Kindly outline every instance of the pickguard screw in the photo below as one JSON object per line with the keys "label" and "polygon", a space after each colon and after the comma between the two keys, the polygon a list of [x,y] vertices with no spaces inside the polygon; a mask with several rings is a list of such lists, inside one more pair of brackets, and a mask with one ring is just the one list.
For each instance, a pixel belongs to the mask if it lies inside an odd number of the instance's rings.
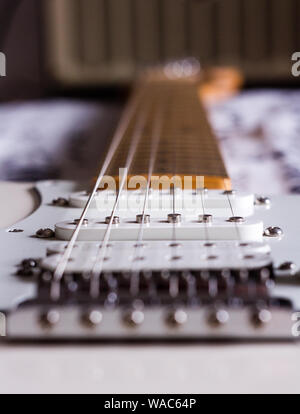
{"label": "pickguard screw", "polygon": [[259,197],[256,197],[255,201],[255,205],[269,206],[271,203],[271,202],[270,198],[261,196],[257,196]]}
{"label": "pickguard screw", "polygon": [[67,199],[63,198],[59,197],[61,198],[54,199],[52,202],[53,205],[61,207],[65,207],[69,205],[69,201]]}
{"label": "pickguard screw", "polygon": [[283,234],[283,230],[279,227],[275,226],[271,226],[267,228],[266,229],[263,235],[267,237],[281,237]]}
{"label": "pickguard screw", "polygon": [[33,268],[37,267],[37,261],[33,259],[29,258],[31,259],[26,259],[22,261],[21,266],[24,268]]}
{"label": "pickguard screw", "polygon": [[48,228],[46,229],[40,229],[36,232],[36,236],[39,238],[44,239],[53,238],[55,235],[54,231]]}
{"label": "pickguard screw", "polygon": [[296,264],[294,262],[288,261],[279,265],[278,270],[282,273],[286,274],[287,275],[294,275],[296,272]]}
{"label": "pickguard screw", "polygon": [[10,232],[8,233],[21,233],[25,231],[21,229],[12,229],[8,231]]}

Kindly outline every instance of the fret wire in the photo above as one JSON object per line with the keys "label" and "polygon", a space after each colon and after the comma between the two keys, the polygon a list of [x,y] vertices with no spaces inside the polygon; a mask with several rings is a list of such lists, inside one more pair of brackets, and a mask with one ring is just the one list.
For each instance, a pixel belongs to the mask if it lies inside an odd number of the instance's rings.
{"label": "fret wire", "polygon": [[144,87],[139,90],[135,90],[129,103],[114,134],[111,143],[92,191],[83,210],[78,223],[73,233],[65,251],[61,257],[54,272],[53,279],[51,285],[50,296],[52,300],[57,301],[60,297],[60,283],[73,250],[85,218],[105,174],[122,140],[130,122],[132,119],[137,106],[144,92]]}

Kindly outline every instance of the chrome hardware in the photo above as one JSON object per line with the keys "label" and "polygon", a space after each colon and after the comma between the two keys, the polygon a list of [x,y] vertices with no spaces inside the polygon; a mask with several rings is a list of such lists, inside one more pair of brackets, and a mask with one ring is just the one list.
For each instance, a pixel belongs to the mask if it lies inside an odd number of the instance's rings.
{"label": "chrome hardware", "polygon": [[25,268],[36,268],[38,264],[36,260],[31,258],[30,259],[26,259],[22,261],[21,266]]}
{"label": "chrome hardware", "polygon": [[278,269],[277,267],[278,275],[281,276],[291,276],[295,275],[297,267],[295,263],[293,262],[288,261],[279,265]]}
{"label": "chrome hardware", "polygon": [[204,215],[199,215],[199,220],[201,223],[205,223],[207,224],[212,223],[213,217],[212,215],[208,214],[202,214]]}
{"label": "chrome hardware", "polygon": [[234,217],[231,217],[226,221],[236,223],[241,223],[245,222],[245,219],[242,217],[236,216],[232,216]]}
{"label": "chrome hardware", "polygon": [[53,238],[55,235],[54,231],[48,228],[46,229],[39,229],[36,233],[36,235],[38,238],[45,239]]}
{"label": "chrome hardware", "polygon": [[218,326],[225,325],[229,320],[229,316],[228,312],[224,309],[218,309],[210,314],[208,320],[209,323],[214,326]]}
{"label": "chrome hardware", "polygon": [[134,309],[125,314],[124,321],[126,324],[132,327],[136,327],[140,325],[144,322],[144,313],[142,310],[138,309]]}
{"label": "chrome hardware", "polygon": [[139,225],[140,224],[143,222],[146,224],[149,224],[150,222],[150,215],[146,215],[140,214],[136,216],[136,221]]}
{"label": "chrome hardware", "polygon": [[98,325],[102,322],[103,317],[102,313],[98,310],[93,309],[95,310],[91,310],[88,312],[83,314],[82,317],[82,322],[87,325],[91,327],[94,327]]}
{"label": "chrome hardware", "polygon": [[274,226],[270,226],[265,230],[263,235],[267,237],[281,237],[283,235],[283,231],[280,227]]}
{"label": "chrome hardware", "polygon": [[188,319],[188,315],[187,314],[184,310],[180,309],[176,309],[178,310],[173,311],[167,315],[167,320],[166,320],[168,324],[169,325],[173,327],[180,326],[186,323]]}
{"label": "chrome hardware", "polygon": [[[120,218],[118,216],[114,216],[112,220],[112,224],[116,225],[120,224]],[[106,217],[105,222],[107,224],[109,224],[111,219],[111,216],[107,216],[109,217]]]}
{"label": "chrome hardware", "polygon": [[67,199],[63,198],[59,197],[61,198],[54,199],[52,202],[53,205],[61,207],[65,207],[69,205],[69,201]]}
{"label": "chrome hardware", "polygon": [[[87,226],[89,224],[89,220],[88,219],[84,219],[82,223],[83,226]],[[74,225],[78,225],[80,221],[80,219],[75,219],[73,223]]]}
{"label": "chrome hardware", "polygon": [[17,272],[17,276],[25,277],[29,277],[33,276],[36,272],[38,264],[36,260],[32,259],[26,259],[22,261],[20,269]]}
{"label": "chrome hardware", "polygon": [[182,218],[181,214],[175,213],[171,213],[173,214],[168,214],[168,222],[170,223],[177,224],[181,223],[182,219]]}
{"label": "chrome hardware", "polygon": [[253,315],[252,316],[252,321],[255,326],[260,327],[270,322],[272,318],[272,312],[267,309],[260,309],[256,311],[255,311]]}
{"label": "chrome hardware", "polygon": [[41,315],[40,321],[43,326],[47,328],[51,328],[58,324],[60,320],[60,313],[56,310],[50,310],[45,313]]}
{"label": "chrome hardware", "polygon": [[271,202],[270,198],[261,196],[257,196],[259,197],[256,197],[255,201],[255,205],[266,206],[270,206]]}

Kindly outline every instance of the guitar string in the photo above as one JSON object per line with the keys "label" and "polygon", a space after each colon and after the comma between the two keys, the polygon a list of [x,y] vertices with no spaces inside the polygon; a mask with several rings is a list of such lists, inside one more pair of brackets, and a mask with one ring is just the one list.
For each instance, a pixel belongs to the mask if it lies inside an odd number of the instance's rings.
{"label": "guitar string", "polygon": [[83,210],[78,222],[65,251],[62,255],[57,265],[53,275],[50,292],[50,296],[53,301],[57,301],[60,297],[60,283],[65,271],[81,229],[89,209],[106,172],[127,129],[143,93],[143,88],[137,91],[137,87],[132,96],[124,112],[122,117],[113,137],[107,153],[92,191]]}
{"label": "guitar string", "polygon": [[143,205],[141,217],[141,222],[137,239],[133,256],[133,262],[131,268],[130,275],[131,273],[130,290],[132,296],[136,296],[138,291],[139,281],[139,273],[142,266],[136,266],[141,268],[136,270],[134,265],[138,263],[139,259],[141,259],[140,252],[143,247],[143,239],[144,233],[147,204],[149,199],[149,195],[151,183],[151,179],[153,174],[155,163],[157,156],[158,148],[161,136],[161,132],[163,123],[163,113],[162,109],[163,105],[161,104],[158,109],[156,114],[151,136],[151,148],[149,164],[147,179],[147,185],[146,187]]}
{"label": "guitar string", "polygon": [[[107,247],[109,241],[115,213],[118,207],[121,195],[127,178],[125,174],[124,174],[121,181],[116,199],[112,210],[109,222],[107,227],[93,267],[91,273],[90,294],[92,298],[97,298],[99,295],[100,282],[100,278],[102,271],[106,255]],[[141,137],[147,121],[148,111],[143,110],[139,116],[137,123],[134,129],[133,136],[128,153],[126,160],[125,167],[126,171],[129,171],[136,153],[137,148],[139,144]]]}
{"label": "guitar string", "polygon": [[[248,269],[247,271],[248,266],[246,262],[245,263],[245,258],[242,246],[242,239],[240,231],[239,224],[235,221],[234,224],[236,231],[238,242],[238,248],[240,252],[241,258],[241,260],[244,266],[241,268],[240,272],[240,276],[246,280],[247,282],[248,278]],[[225,189],[230,211],[231,211],[232,217],[235,217],[235,213],[231,199],[231,196],[229,192],[230,190],[227,184],[226,179],[224,179],[224,187]],[[247,286],[249,296],[250,294],[253,286],[248,283]],[[246,247],[247,243],[245,243]]]}
{"label": "guitar string", "polygon": [[[171,192],[171,201],[173,217],[172,228],[172,241],[170,245],[172,252],[171,256],[171,260],[175,262],[181,258],[178,254],[178,249],[179,245],[177,241],[177,225],[175,216],[176,214],[176,183],[178,164],[178,141],[179,135],[174,120],[178,118],[182,119],[182,107],[176,108],[177,103],[172,107],[172,111],[170,115],[171,126],[170,130],[173,132],[175,139],[173,145],[173,155],[174,159],[173,164],[173,173],[174,181],[170,188]],[[176,298],[179,292],[179,278],[177,272],[168,272],[169,276],[169,294],[171,298]],[[175,96],[176,94],[173,88],[171,99],[172,102],[176,102]],[[181,196],[183,196],[182,189],[182,184],[181,187]],[[181,88],[180,84],[178,87]],[[179,104],[182,105],[182,102]]]}

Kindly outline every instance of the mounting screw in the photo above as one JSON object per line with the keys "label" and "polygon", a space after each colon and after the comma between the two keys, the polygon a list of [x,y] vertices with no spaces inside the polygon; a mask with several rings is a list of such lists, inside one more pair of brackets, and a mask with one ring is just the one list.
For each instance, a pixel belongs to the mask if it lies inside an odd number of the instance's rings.
{"label": "mounting screw", "polygon": [[101,323],[103,318],[103,317],[102,313],[98,310],[93,309],[82,315],[82,322],[90,327],[95,327]]}
{"label": "mounting screw", "polygon": [[245,222],[245,219],[242,217],[238,216],[235,216],[231,217],[226,221],[236,223],[241,223]]}
{"label": "mounting screw", "polygon": [[39,238],[44,239],[53,238],[55,235],[54,231],[48,228],[46,229],[40,229],[36,232],[36,236]]}
{"label": "mounting screw", "polygon": [[270,206],[271,202],[270,198],[261,196],[257,196],[259,197],[256,197],[255,201],[255,205],[268,206]]}
{"label": "mounting screw", "polygon": [[128,325],[132,327],[136,327],[140,325],[144,322],[144,315],[143,311],[138,309],[134,309],[125,314],[124,318],[124,322]]}
{"label": "mounting screw", "polygon": [[50,310],[45,313],[41,315],[40,321],[43,326],[47,328],[51,328],[58,324],[60,320],[60,313],[56,310]]}
{"label": "mounting screw", "polygon": [[54,199],[52,202],[53,205],[61,207],[65,207],[69,205],[69,201],[67,199],[63,198],[59,197],[61,198]]}
{"label": "mounting screw", "polygon": [[252,316],[252,320],[253,324],[257,327],[261,327],[266,324],[270,322],[272,318],[272,314],[270,310],[266,309],[260,309],[256,311],[255,311],[253,315]]}
{"label": "mounting screw", "polygon": [[234,190],[225,190],[223,193],[223,195],[231,196],[236,194],[236,191]]}
{"label": "mounting screw", "polygon": [[167,317],[167,321],[168,325],[173,326],[171,327],[181,326],[186,323],[188,319],[188,315],[187,314],[184,310],[180,309],[179,309],[172,311]]}
{"label": "mounting screw", "polygon": [[224,309],[218,309],[209,315],[208,321],[211,325],[215,326],[219,326],[224,325],[229,321],[229,316],[228,312]]}
{"label": "mounting screw", "polygon": [[263,235],[267,237],[281,237],[283,235],[283,231],[280,227],[274,226],[270,226],[265,230]]}
{"label": "mounting screw", "polygon": [[21,229],[20,229],[11,229],[7,232],[12,233],[21,233],[25,231]]}

